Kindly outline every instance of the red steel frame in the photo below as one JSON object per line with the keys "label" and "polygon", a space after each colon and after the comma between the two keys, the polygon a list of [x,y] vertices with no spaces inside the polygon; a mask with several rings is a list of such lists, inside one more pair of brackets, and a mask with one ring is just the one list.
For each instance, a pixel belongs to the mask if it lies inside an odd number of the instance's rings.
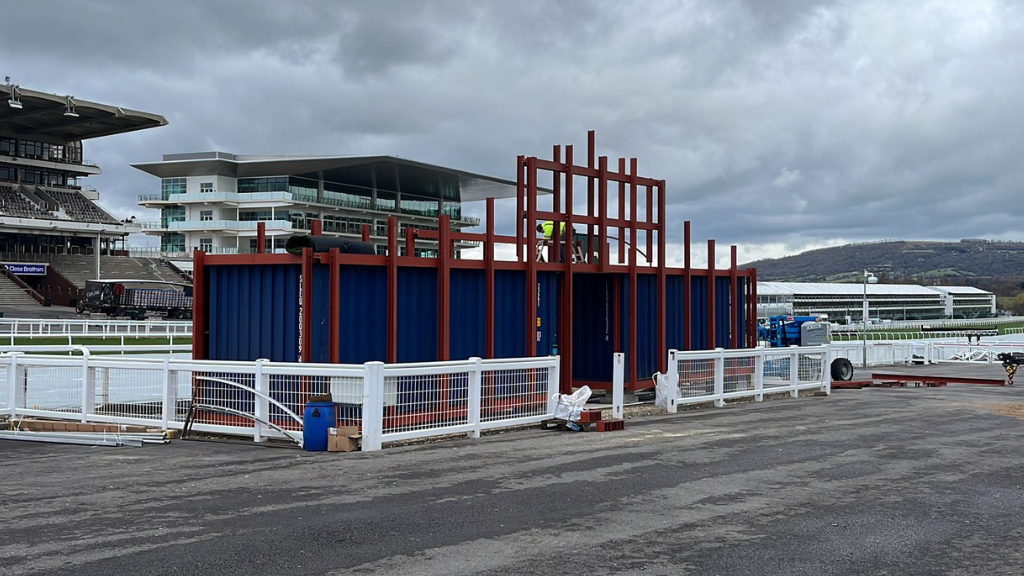
{"label": "red steel frame", "polygon": [[[618,171],[609,171],[607,156],[596,156],[595,134],[589,131],[586,165],[575,165],[573,145],[562,146],[553,146],[552,160],[517,156],[515,235],[496,234],[494,199],[487,199],[485,230],[482,234],[451,230],[449,216],[441,215],[438,230],[406,229],[406,256],[398,255],[399,227],[395,216],[388,219],[387,256],[343,254],[336,251],[314,254],[309,248],[300,255],[264,253],[265,228],[261,222],[257,228],[257,255],[210,255],[195,251],[194,288],[194,358],[206,358],[206,327],[205,266],[255,264],[300,264],[304,286],[311,286],[313,268],[317,263],[331,266],[330,334],[330,360],[335,363],[339,357],[340,305],[339,270],[342,265],[374,265],[387,267],[387,362],[397,362],[398,306],[398,271],[400,267],[433,267],[438,269],[438,359],[450,359],[450,275],[452,269],[480,269],[485,271],[485,350],[488,357],[494,356],[495,302],[495,270],[518,270],[526,272],[527,303],[524,318],[527,328],[526,354],[536,356],[537,272],[546,271],[561,272],[559,348],[562,370],[560,381],[564,392],[581,383],[572,381],[573,329],[572,320],[574,275],[592,273],[617,273],[628,279],[630,313],[627,388],[632,389],[650,388],[649,378],[637,374],[637,288],[639,275],[656,274],[657,345],[660,371],[667,371],[667,276],[683,276],[684,349],[694,349],[691,320],[692,300],[691,280],[695,277],[709,278],[707,295],[708,317],[708,341],[695,344],[714,348],[716,341],[715,277],[729,278],[733,303],[745,292],[746,342],[738,342],[739,316],[736,306],[730,306],[729,342],[732,347],[756,345],[756,269],[738,269],[737,248],[732,245],[730,269],[715,269],[715,240],[707,240],[708,266],[704,271],[691,267],[691,222],[683,222],[683,268],[668,267],[666,181],[639,176],[636,158],[618,161]],[[561,222],[571,231],[575,223],[585,227],[589,253],[583,262],[572,262],[572,250],[567,247],[565,262],[559,262],[559,249],[550,249],[547,263],[535,261],[536,226],[539,221],[555,222],[554,246],[558,246]],[[476,241],[483,244],[483,260],[453,259],[454,242]],[[538,181],[543,170],[553,175],[552,210],[538,209]],[[302,361],[311,361],[312,317],[303,314]],[[586,214],[575,213],[575,179],[587,178]],[[438,241],[438,258],[415,257],[415,239]],[[498,261],[495,257],[495,244],[515,244],[516,261]],[[609,216],[609,182],[618,184],[618,213]],[[312,290],[302,290],[303,310],[312,310]],[[614,294],[616,318],[621,318],[621,297],[617,281]],[[618,263],[613,263],[609,239],[618,242]],[[322,224],[315,220],[310,227],[313,235],[321,234]],[[615,349],[620,350],[619,329],[614,330]],[[361,238],[368,240],[370,228],[364,225]],[[640,235],[644,236],[646,252],[641,252]],[[643,254],[647,263],[638,263],[638,254]],[[619,235],[610,239],[612,230]]]}

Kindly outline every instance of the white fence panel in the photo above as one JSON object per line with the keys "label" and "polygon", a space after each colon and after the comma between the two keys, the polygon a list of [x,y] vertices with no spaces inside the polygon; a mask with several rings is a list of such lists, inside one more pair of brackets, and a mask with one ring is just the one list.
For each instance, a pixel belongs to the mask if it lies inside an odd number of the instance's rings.
{"label": "white fence panel", "polygon": [[668,374],[658,374],[659,385],[664,387],[668,412],[675,412],[679,405],[713,402],[717,406],[724,406],[725,400],[752,397],[759,402],[765,393],[788,392],[795,397],[801,390],[819,389],[828,393],[831,389],[829,365],[831,354],[828,346],[773,349],[762,348],[738,350],[724,350],[689,352],[669,351]]}

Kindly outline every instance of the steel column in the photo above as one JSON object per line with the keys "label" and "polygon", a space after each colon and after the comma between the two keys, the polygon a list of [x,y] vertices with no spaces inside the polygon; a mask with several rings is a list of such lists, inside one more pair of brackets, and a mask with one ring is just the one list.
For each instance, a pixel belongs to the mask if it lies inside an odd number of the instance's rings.
{"label": "steel column", "polygon": [[526,305],[526,339],[525,356],[536,356],[537,350],[536,332],[537,306],[537,264],[533,249],[536,239],[537,170],[535,157],[529,157],[527,161],[526,220],[525,236],[531,240],[527,250],[526,280],[527,284],[526,296],[527,300]]}
{"label": "steel column", "polygon": [[[207,337],[206,333],[207,327],[206,303],[205,252],[196,250],[193,254],[193,270],[192,274],[193,290],[193,359],[201,360],[207,358]],[[8,383],[13,387],[14,383]]]}
{"label": "steel column", "polygon": [[256,254],[262,254],[266,252],[266,223],[262,221],[257,223],[256,242]]}
{"label": "steel column", "polygon": [[486,198],[486,237],[484,245],[485,285],[485,358],[495,358],[495,280],[494,257],[494,198]]}
{"label": "steel column", "polygon": [[684,301],[683,305],[684,311],[684,349],[688,351],[693,350],[692,339],[692,281],[691,258],[691,223],[687,219],[684,223]]}
{"label": "steel column", "polygon": [[392,216],[388,218],[388,226],[387,283],[387,321],[388,325],[387,358],[389,363],[397,362],[398,307],[398,282],[397,249],[398,224],[396,217]]}
{"label": "steel column", "polygon": [[335,247],[330,249],[329,257],[330,275],[329,273],[330,283],[329,318],[329,362],[334,363],[340,363],[340,357],[340,249]]}
{"label": "steel column", "polygon": [[658,234],[658,259],[657,296],[658,300],[657,307],[657,352],[659,371],[667,374],[667,357],[668,353],[667,340],[667,293],[666,270],[667,264],[665,223],[666,219],[665,215],[667,210],[665,194],[666,186],[662,180],[658,186],[658,223],[660,227]]}
{"label": "steel column", "polygon": [[451,251],[452,247],[450,239],[450,217],[442,214],[439,218],[439,248],[438,252],[439,264],[437,271],[438,291],[438,360],[443,361],[449,360],[450,348],[450,284]]}
{"label": "steel column", "polygon": [[715,239],[710,239],[707,241],[708,259],[707,271],[708,285],[708,333],[707,348],[712,350],[716,348],[716,324],[717,320],[716,315],[716,300],[715,259]]}
{"label": "steel column", "polygon": [[313,252],[311,248],[304,248],[302,252],[301,274],[302,282],[301,304],[302,308],[301,320],[302,328],[301,349],[300,362],[310,362],[312,357],[311,350],[312,345],[313,305],[313,293],[314,289],[313,270],[314,263],[313,258]]}

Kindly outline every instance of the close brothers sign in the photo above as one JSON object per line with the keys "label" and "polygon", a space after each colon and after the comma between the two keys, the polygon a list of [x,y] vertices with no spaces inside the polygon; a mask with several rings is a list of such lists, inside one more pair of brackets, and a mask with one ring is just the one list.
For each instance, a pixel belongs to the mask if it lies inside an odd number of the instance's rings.
{"label": "close brothers sign", "polygon": [[47,272],[47,264],[43,263],[4,263],[3,265],[13,274],[21,276],[45,276]]}

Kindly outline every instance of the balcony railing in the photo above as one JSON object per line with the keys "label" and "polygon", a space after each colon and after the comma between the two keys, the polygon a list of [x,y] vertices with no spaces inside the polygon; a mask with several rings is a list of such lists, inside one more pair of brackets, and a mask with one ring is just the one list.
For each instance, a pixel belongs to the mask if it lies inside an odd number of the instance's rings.
{"label": "balcony railing", "polygon": [[[164,225],[160,222],[145,222],[137,223],[145,230],[163,230],[172,231],[205,230],[244,231],[256,230],[258,222],[253,221],[213,220],[205,221],[187,220],[170,222]],[[293,229],[292,222],[283,220],[270,220],[263,221],[268,229],[289,230]]]}
{"label": "balcony railing", "polygon": [[370,212],[395,213],[436,218],[443,214],[449,215],[453,220],[477,227],[482,222],[479,218],[461,215],[461,210],[448,207],[444,209],[415,209],[401,206],[396,210],[372,205],[371,199],[351,200],[327,197],[319,198],[314,194],[275,191],[271,192],[240,193],[234,192],[217,192],[174,194],[165,196],[160,194],[138,195],[139,204],[156,203],[168,203],[177,204],[207,202],[266,202],[271,201],[298,202],[361,210]]}

